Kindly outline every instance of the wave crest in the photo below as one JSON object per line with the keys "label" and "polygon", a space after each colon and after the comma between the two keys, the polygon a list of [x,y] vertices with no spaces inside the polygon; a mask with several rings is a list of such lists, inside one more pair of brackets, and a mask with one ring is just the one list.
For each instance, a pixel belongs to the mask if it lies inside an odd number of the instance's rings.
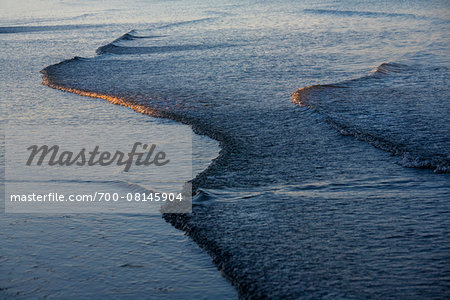
{"label": "wave crest", "polygon": [[[450,173],[450,160],[448,132],[448,114],[443,106],[443,98],[447,91],[447,87],[442,85],[447,77],[448,70],[444,68],[429,67],[425,70],[421,67],[416,67],[391,62],[381,64],[371,71],[369,75],[335,84],[325,85],[314,85],[301,88],[291,94],[292,102],[302,107],[308,107],[326,116],[327,122],[341,134],[347,136],[353,136],[359,140],[368,142],[378,148],[401,157],[399,162],[402,166],[409,167],[433,169],[437,173]],[[428,81],[421,76],[425,72],[429,74]],[[428,105],[423,105],[426,98]]]}

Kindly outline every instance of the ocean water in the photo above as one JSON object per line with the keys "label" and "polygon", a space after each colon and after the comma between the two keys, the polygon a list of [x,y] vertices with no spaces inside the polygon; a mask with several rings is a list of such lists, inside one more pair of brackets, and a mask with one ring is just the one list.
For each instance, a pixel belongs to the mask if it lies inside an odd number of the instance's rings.
{"label": "ocean water", "polygon": [[[445,1],[366,2],[362,1],[280,1],[250,3],[181,1],[159,2],[129,2],[118,10],[111,10],[102,3],[95,4],[103,18],[75,15],[70,23],[65,19],[36,27],[6,28],[7,34],[58,32],[75,36],[77,41],[62,40],[65,56],[60,59],[47,59],[42,71],[44,84],[52,88],[111,101],[144,113],[191,125],[195,133],[218,140],[221,148],[218,158],[191,181],[196,192],[192,215],[164,215],[167,221],[185,232],[212,257],[214,262],[243,298],[425,298],[444,298],[450,294],[450,185],[449,168],[450,130],[449,75],[449,4]],[[76,98],[80,102],[93,100]]]}
{"label": "ocean water", "polygon": [[[2,213],[0,221],[0,299],[10,299],[51,298],[55,299],[88,298],[204,299],[217,298],[237,298],[236,291],[217,270],[210,258],[188,237],[163,220],[161,215],[129,213],[101,213],[73,214],[66,212],[56,214],[20,214]],[[122,19],[114,24],[105,25],[115,11],[100,3],[97,10],[95,2],[27,1],[1,2],[0,42],[2,50],[0,54],[0,78],[2,137],[9,136],[8,128],[25,129],[35,126],[38,130],[54,127],[59,130],[41,133],[60,137],[64,142],[64,132],[84,127],[101,128],[119,128],[120,132],[106,132],[96,138],[101,143],[113,133],[120,137],[129,133],[143,136],[155,126],[169,126],[184,135],[189,127],[169,120],[152,118],[118,106],[113,106],[106,102],[54,90],[43,85],[40,70],[51,64],[75,55],[95,55],[96,45],[114,37],[114,33],[128,30],[129,25]],[[219,151],[218,143],[204,136],[192,136],[193,157],[193,176],[206,168]],[[75,172],[61,173],[61,183],[73,186],[81,192],[99,188],[96,182],[83,181]],[[1,208],[4,208],[5,185],[11,185],[9,178],[5,178],[5,145],[12,140],[2,138],[0,154],[0,173],[2,180],[0,187]],[[129,188],[122,189],[123,183],[111,181],[111,173],[97,172],[97,181],[108,184],[110,190],[119,189],[125,192],[131,192]],[[18,134],[31,138],[33,133],[24,130]],[[178,190],[180,186],[173,186],[173,191]],[[34,178],[37,183],[44,178]],[[29,179],[31,174],[22,174]],[[118,6],[119,2],[110,5]]]}

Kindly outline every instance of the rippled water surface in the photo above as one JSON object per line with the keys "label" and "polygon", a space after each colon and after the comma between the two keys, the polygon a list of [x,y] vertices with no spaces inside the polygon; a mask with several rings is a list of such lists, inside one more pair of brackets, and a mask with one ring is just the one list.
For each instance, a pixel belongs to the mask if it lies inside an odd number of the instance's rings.
{"label": "rippled water surface", "polygon": [[[160,216],[144,214],[19,214],[3,213],[0,220],[0,299],[60,298],[116,298],[187,299],[236,298],[237,292],[219,273],[209,257],[192,240],[163,220]],[[109,11],[102,2],[96,9],[96,3],[89,1],[84,4],[58,1],[16,1],[9,3],[1,2],[0,42],[2,46],[0,76],[2,136],[10,125],[18,128],[34,125],[38,128],[59,128],[47,134],[65,137],[65,132],[81,126],[91,126],[95,128],[112,124],[121,130],[115,136],[126,136],[128,132],[141,134],[143,139],[153,126],[162,124],[186,131],[186,126],[172,121],[152,118],[108,103],[54,90],[42,85],[40,70],[48,65],[75,55],[94,55],[97,44],[112,38],[116,33],[128,30],[129,25],[114,17],[115,10]],[[201,172],[218,153],[218,144],[204,136],[193,136],[193,174]],[[99,188],[92,181],[74,180],[74,173],[61,173],[61,182],[75,186],[80,192]],[[111,184],[110,189],[120,189],[124,182],[112,182],[109,173],[97,172],[98,180]],[[2,138],[0,157],[2,184],[5,179],[5,143],[11,142]],[[100,136],[96,138],[101,145],[107,135]],[[3,209],[4,184],[0,188]],[[32,133],[23,130],[22,134],[25,138]],[[115,18],[115,24],[108,24]],[[174,185],[173,190],[181,188]],[[123,189],[125,193],[131,190]],[[30,178],[30,174],[23,175]]]}
{"label": "rippled water surface", "polygon": [[[181,2],[155,3],[152,9],[144,10],[140,1],[124,10],[136,12],[135,22],[111,25],[113,18],[105,19],[99,28],[77,28],[77,45],[69,44],[64,50],[71,54],[49,63],[43,70],[44,84],[57,89],[109,100],[148,114],[164,117],[191,125],[196,133],[204,134],[219,141],[222,149],[218,158],[193,181],[196,191],[194,213],[189,215],[165,215],[166,220],[186,232],[213,257],[214,261],[243,297],[305,298],[332,297],[356,298],[441,297],[449,295],[450,253],[449,113],[448,86],[449,7],[446,1],[404,1],[397,3],[346,1],[335,3],[323,1],[270,1],[250,4]],[[92,39],[103,31],[102,39]]]}

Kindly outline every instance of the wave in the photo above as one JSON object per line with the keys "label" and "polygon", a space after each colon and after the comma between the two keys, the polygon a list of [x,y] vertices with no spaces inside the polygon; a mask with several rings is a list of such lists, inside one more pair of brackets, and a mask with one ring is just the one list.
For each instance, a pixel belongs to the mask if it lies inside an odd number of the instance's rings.
{"label": "wave", "polygon": [[335,15],[345,16],[352,17],[356,16],[358,17],[362,16],[363,17],[401,17],[416,18],[420,18],[414,14],[400,13],[377,12],[371,11],[362,11],[342,10],[320,9],[304,9],[303,11],[307,13],[321,14],[330,15],[328,14]]}
{"label": "wave", "polygon": [[71,184],[71,183],[95,185],[101,184],[104,185],[109,185],[115,187],[119,187],[131,192],[155,192],[138,184],[120,180],[93,180],[71,179],[62,179],[40,180],[31,180],[23,179],[21,180],[7,180],[7,182],[28,183],[66,183]]}
{"label": "wave", "polygon": [[0,27],[0,34],[24,33],[29,32],[55,31],[66,30],[70,30],[90,28],[104,26],[102,25],[85,24],[85,25],[80,24],[78,25],[59,25],[37,26],[8,26]]}
{"label": "wave", "polygon": [[132,40],[147,39],[155,38],[166,37],[163,35],[150,35],[144,36],[138,35],[136,30],[132,30],[124,34],[112,42],[110,43],[118,42],[123,40],[128,41]]}
{"label": "wave", "polygon": [[400,73],[405,71],[409,68],[408,67],[407,65],[396,63],[391,62],[387,63],[383,63],[378,66],[371,71],[370,74],[379,74],[386,75],[394,73]]}
{"label": "wave", "polygon": [[112,43],[107,45],[100,47],[95,52],[99,55],[108,53],[111,54],[124,55],[143,54],[162,53],[182,51],[204,50],[208,50],[216,48],[227,47],[233,46],[234,45],[222,44],[217,45],[197,44],[176,45],[158,46],[135,47],[119,46]]}
{"label": "wave", "polygon": [[[370,177],[389,179],[393,177],[410,177],[409,173],[396,166],[390,168],[391,160],[378,157],[378,152],[369,146],[343,139],[322,123],[324,118],[312,110],[293,109],[292,105],[279,101],[279,88],[286,78],[267,63],[267,57],[279,55],[279,40],[271,45],[267,40],[261,45],[268,55],[245,55],[237,46],[234,52],[206,51],[200,55],[172,55],[164,59],[151,59],[147,57],[103,59],[100,55],[91,59],[76,58],[43,69],[43,83],[51,87],[85,96],[103,99],[145,114],[169,118],[192,126],[194,132],[204,134],[219,141],[221,148],[220,156],[192,181],[194,191],[199,191],[193,202],[194,214],[165,214],[165,219],[186,232],[212,256],[217,266],[236,287],[243,297],[299,298],[313,285],[303,286],[303,282],[310,282],[328,292],[339,286],[329,286],[331,280],[353,288],[370,289],[373,281],[354,284],[340,280],[342,273],[353,274],[359,270],[367,271],[381,266],[370,274],[372,279],[385,272],[384,257],[390,257],[384,252],[378,253],[369,247],[362,257],[370,256],[372,264],[366,264],[364,260],[352,265],[345,260],[329,261],[330,254],[342,253],[342,244],[351,249],[355,244],[352,238],[341,240],[334,229],[336,225],[343,224],[339,230],[351,237],[358,236],[359,227],[346,225],[362,223],[357,217],[361,211],[371,222],[363,224],[364,228],[376,228],[361,237],[361,246],[384,237],[385,230],[379,230],[380,217],[389,216],[382,222],[392,219],[391,203],[407,203],[412,194],[418,203],[427,198],[410,188],[400,184],[395,194],[384,188],[370,194],[358,194],[353,185],[342,193],[342,198],[333,190],[331,194],[314,191],[314,182],[335,181],[353,178],[365,180],[364,185],[373,186]],[[390,81],[404,82],[405,76],[414,73],[415,68],[384,65],[363,79],[331,85],[313,86],[298,93],[310,98],[308,105],[328,116],[344,133],[363,134],[386,142],[386,147],[407,145],[409,134],[401,141],[378,133],[390,128],[382,125],[378,130],[367,130],[367,124],[377,124],[377,116],[388,111],[387,120],[396,118],[388,112],[394,108],[396,113],[422,105],[424,99],[414,98],[418,91],[404,86],[397,92]],[[419,183],[424,177],[428,180],[444,181],[442,176],[430,176],[426,174],[413,174]],[[400,262],[395,274],[403,274],[403,267],[411,259],[422,257],[418,253]],[[300,246],[329,244],[335,237],[340,240],[326,249]],[[386,206],[390,213],[382,214],[364,214]],[[371,113],[370,108],[378,108],[372,101],[382,100],[378,110]],[[370,198],[376,202],[375,206],[362,207]],[[365,116],[373,118],[360,123],[354,121],[363,120]],[[287,64],[279,64],[287,69],[295,69]],[[398,284],[408,284],[409,276]],[[427,79],[419,88],[434,81]],[[288,63],[290,56],[279,56]],[[210,41],[217,41],[215,31]],[[328,275],[331,269],[337,270],[335,274]],[[300,183],[300,191],[292,191]],[[380,190],[385,197],[376,197]],[[419,78],[412,76],[412,84]],[[299,229],[309,235],[303,237]],[[381,293],[376,288],[373,295]],[[387,95],[394,95],[394,102]],[[280,290],[279,282],[285,282]],[[303,186],[310,181],[311,187]],[[393,214],[402,214],[404,209]],[[279,190],[268,190],[278,186]],[[377,156],[370,160],[369,155]],[[262,68],[248,69],[253,66]],[[427,137],[422,133],[419,138]]]}
{"label": "wave", "polygon": [[161,25],[157,26],[156,29],[165,29],[173,27],[188,25],[194,25],[200,23],[214,21],[218,19],[215,17],[206,17],[208,18],[203,18],[185,21],[174,22]]}
{"label": "wave", "polygon": [[163,111],[159,111],[151,108],[149,106],[143,105],[129,99],[109,94],[68,87],[63,85],[52,79],[50,75],[52,67],[69,63],[74,61],[83,60],[87,60],[80,57],[74,57],[73,59],[67,60],[55,65],[50,66],[42,70],[41,73],[43,74],[42,83],[43,84],[52,88],[66,92],[77,94],[83,96],[105,100],[113,104],[123,106],[131,109],[137,112],[155,117],[165,117]]}
{"label": "wave", "polygon": [[[430,99],[429,89],[436,89],[433,82],[424,80],[422,74],[426,72],[403,64],[390,62],[381,64],[371,71],[369,75],[335,84],[314,85],[301,88],[291,94],[292,102],[302,107],[308,107],[326,116],[327,122],[341,134],[345,136],[353,136],[359,140],[368,142],[378,148],[401,157],[399,163],[406,167],[433,169],[437,173],[450,173],[450,160],[448,131],[442,129],[447,127],[448,117],[445,111],[434,111],[433,106],[440,107],[442,102],[440,96]],[[427,72],[442,71],[441,76],[446,76],[446,68],[432,68]],[[428,105],[423,107],[423,102],[427,97]],[[447,86],[440,86],[445,90]]]}

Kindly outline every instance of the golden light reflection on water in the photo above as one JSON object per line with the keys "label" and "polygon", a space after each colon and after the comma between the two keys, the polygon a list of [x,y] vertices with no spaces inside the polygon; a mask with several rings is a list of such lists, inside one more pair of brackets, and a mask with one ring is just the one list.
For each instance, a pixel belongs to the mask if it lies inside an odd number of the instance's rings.
{"label": "golden light reflection on water", "polygon": [[291,94],[292,101],[291,102],[296,104],[300,106],[301,107],[310,107],[309,95],[312,91],[317,90],[322,88],[322,86],[320,85],[310,85],[312,86],[308,86],[301,88],[300,88]]}

